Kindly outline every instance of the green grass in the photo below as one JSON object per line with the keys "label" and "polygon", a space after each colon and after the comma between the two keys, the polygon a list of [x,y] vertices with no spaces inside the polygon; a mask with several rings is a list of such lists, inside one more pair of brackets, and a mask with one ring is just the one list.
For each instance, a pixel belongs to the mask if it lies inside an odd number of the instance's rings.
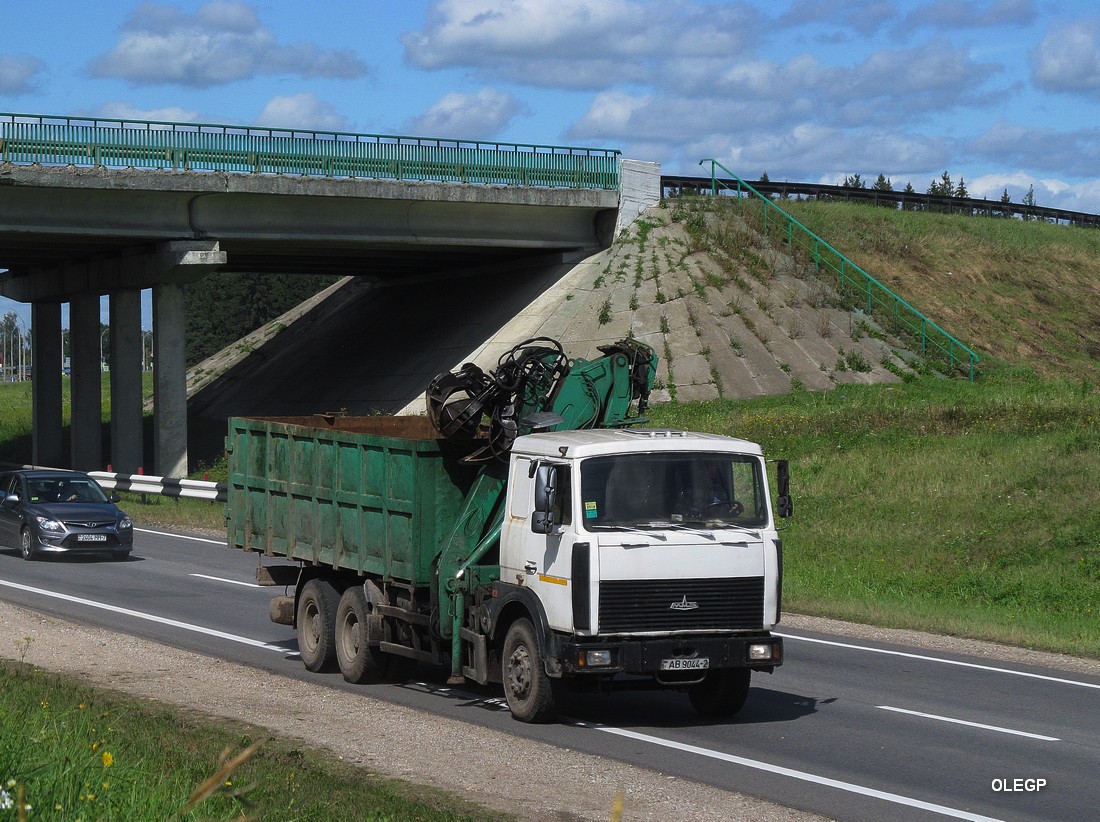
{"label": "green grass", "polygon": [[761,442],[769,456],[790,459],[796,518],[784,535],[784,607],[790,611],[992,640],[1084,656],[1100,656],[1100,511],[1095,504],[1095,478],[1100,475],[1100,394],[1090,384],[1043,380],[1024,371],[1005,369],[988,373],[980,383],[929,378],[894,386],[846,386],[827,393],[801,392],[749,401],[656,406],[650,410],[655,424],[734,435]]}
{"label": "green grass", "polygon": [[[96,690],[8,659],[0,662],[0,819],[19,819],[18,802],[31,806],[25,818],[58,820],[229,819],[300,820],[304,819],[447,822],[500,818],[497,814],[430,789],[392,780],[348,765],[332,755],[300,747],[292,741],[273,739],[262,731],[240,723],[212,722],[114,692]],[[244,755],[244,762],[231,771],[221,770],[221,763]],[[209,796],[188,802],[202,785]]]}

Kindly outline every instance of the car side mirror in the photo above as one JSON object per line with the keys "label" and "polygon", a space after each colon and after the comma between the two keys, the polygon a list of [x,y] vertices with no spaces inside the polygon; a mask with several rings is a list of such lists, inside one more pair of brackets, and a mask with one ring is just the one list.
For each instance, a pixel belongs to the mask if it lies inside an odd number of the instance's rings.
{"label": "car side mirror", "polygon": [[108,501],[112,503],[119,503],[122,499],[120,495],[117,491],[112,490],[108,494]]}
{"label": "car side mirror", "polygon": [[13,508],[19,504],[21,498],[16,494],[9,494],[4,496],[2,501],[0,503],[4,508]]}

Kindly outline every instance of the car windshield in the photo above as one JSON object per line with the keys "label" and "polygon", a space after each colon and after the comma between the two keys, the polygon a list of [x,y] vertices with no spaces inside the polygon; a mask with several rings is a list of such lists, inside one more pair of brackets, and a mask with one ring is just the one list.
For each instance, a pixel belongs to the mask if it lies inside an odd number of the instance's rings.
{"label": "car windshield", "polygon": [[109,501],[100,486],[88,477],[74,477],[68,478],[50,477],[46,478],[31,478],[27,481],[31,503],[105,503]]}
{"label": "car windshield", "polygon": [[586,527],[657,527],[682,524],[706,528],[718,528],[734,525],[742,527],[762,527],[768,523],[766,482],[761,459],[748,455],[717,453],[636,454],[589,458],[581,466],[582,515]]}

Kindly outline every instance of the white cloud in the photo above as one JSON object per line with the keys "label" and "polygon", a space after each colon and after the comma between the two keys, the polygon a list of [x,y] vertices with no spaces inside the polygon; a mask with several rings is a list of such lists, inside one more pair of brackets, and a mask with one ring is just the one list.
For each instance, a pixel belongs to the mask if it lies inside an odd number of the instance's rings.
{"label": "white cloud", "polygon": [[270,128],[299,128],[320,131],[351,131],[348,120],[335,106],[321,99],[314,94],[308,92],[294,95],[276,96],[269,101],[255,120],[255,125]]}
{"label": "white cloud", "polygon": [[208,2],[190,17],[174,7],[145,2],[134,11],[123,27],[123,34],[113,50],[93,61],[90,68],[93,76],[122,78],[137,84],[175,84],[199,88],[211,87],[262,75],[295,75],[306,78],[329,77],[347,79],[364,76],[367,67],[351,52],[325,50],[308,43],[282,45],[245,2]]}
{"label": "white cloud", "polygon": [[504,129],[515,117],[529,112],[528,108],[512,95],[492,88],[484,88],[474,93],[468,94],[455,92],[445,95],[422,114],[408,123],[407,128],[408,133],[432,137],[446,136],[461,139],[489,139]]}
{"label": "white cloud", "polygon": [[129,103],[118,101],[110,101],[100,106],[97,111],[97,116],[121,120],[175,122],[196,122],[201,119],[198,112],[173,106],[146,109],[136,107]]}
{"label": "white cloud", "polygon": [[444,0],[434,6],[424,27],[402,37],[407,62],[424,69],[471,67],[484,76],[543,87],[605,89],[616,83],[658,82],[663,59],[674,56],[699,58],[745,52],[761,27],[764,16],[743,3],[703,6],[692,3],[649,0],[556,0]]}
{"label": "white cloud", "polygon": [[1094,94],[1100,87],[1100,23],[1093,21],[1076,21],[1051,28],[1032,53],[1032,79],[1038,87],[1047,91]]}
{"label": "white cloud", "polygon": [[10,56],[0,55],[0,94],[14,95],[27,94],[36,90],[38,77],[46,71],[46,64],[37,58],[26,56]]}

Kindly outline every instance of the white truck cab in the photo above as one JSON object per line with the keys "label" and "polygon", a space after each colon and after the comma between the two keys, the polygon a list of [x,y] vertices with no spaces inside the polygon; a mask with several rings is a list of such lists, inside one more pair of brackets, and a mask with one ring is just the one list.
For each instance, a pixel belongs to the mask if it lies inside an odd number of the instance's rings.
{"label": "white truck cab", "polygon": [[[608,681],[623,673],[652,676],[658,685],[685,687],[703,713],[729,714],[742,706],[752,668],[770,671],[782,662],[782,642],[768,633],[781,618],[781,542],[773,514],[763,451],[756,443],[728,437],[671,430],[631,428],[540,433],[517,438],[512,448],[500,545],[500,597],[507,598],[514,587],[536,596],[545,621],[544,662],[549,677]],[[781,515],[790,512],[785,463],[780,462],[778,503]]]}

